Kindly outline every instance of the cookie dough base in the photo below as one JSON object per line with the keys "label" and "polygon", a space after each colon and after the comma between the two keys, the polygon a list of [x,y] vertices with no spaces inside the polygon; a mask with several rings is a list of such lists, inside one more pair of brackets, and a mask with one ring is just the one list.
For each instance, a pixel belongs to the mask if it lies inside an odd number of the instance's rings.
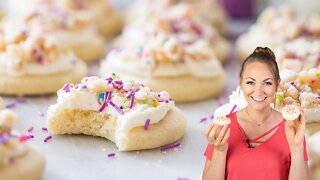
{"label": "cookie dough base", "polygon": [[164,118],[164,119],[154,124],[150,124],[148,130],[144,130],[144,127],[138,127],[131,129],[128,133],[116,134],[116,120],[110,119],[107,115],[103,116],[98,112],[94,111],[74,110],[70,110],[66,109],[48,119],[48,128],[50,133],[55,134],[83,134],[103,137],[115,143],[120,151],[124,151],[148,149],[156,148],[165,145],[175,142],[182,137],[186,129],[186,124],[184,114],[178,109],[173,107]]}
{"label": "cookie dough base", "polygon": [[123,79],[132,80],[137,80],[143,84],[147,85],[154,91],[158,92],[163,91],[167,91],[175,102],[188,102],[206,99],[213,96],[218,94],[223,91],[225,82],[225,75],[222,71],[219,76],[212,78],[199,78],[188,75],[181,76],[175,77],[146,77],[129,74],[117,68],[113,67],[106,63],[101,65],[102,67],[100,75],[103,77],[108,76],[112,73],[114,73]]}
{"label": "cookie dough base", "polygon": [[15,159],[14,163],[12,164],[0,167],[0,179],[3,180],[38,180],[42,179],[43,174],[45,169],[45,160],[43,156],[36,149],[31,146],[27,153],[23,156]]}
{"label": "cookie dough base", "polygon": [[0,75],[0,95],[16,95],[20,96],[27,95],[37,95],[54,93],[61,88],[64,84],[69,83],[73,83],[80,82],[82,78],[86,75],[87,71],[87,67],[86,67],[85,63],[79,61],[75,65],[74,69],[71,71],[63,72],[54,74],[42,75],[34,75],[20,76],[16,77],[4,75]]}

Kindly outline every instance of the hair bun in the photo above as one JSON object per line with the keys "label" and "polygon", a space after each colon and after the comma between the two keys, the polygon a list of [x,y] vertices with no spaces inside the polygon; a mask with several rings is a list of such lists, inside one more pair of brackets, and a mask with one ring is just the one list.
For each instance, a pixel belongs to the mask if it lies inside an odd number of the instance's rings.
{"label": "hair bun", "polygon": [[267,47],[257,47],[252,54],[255,56],[259,57],[263,57],[267,59],[271,59],[275,61],[275,59],[276,59],[274,54],[272,50]]}

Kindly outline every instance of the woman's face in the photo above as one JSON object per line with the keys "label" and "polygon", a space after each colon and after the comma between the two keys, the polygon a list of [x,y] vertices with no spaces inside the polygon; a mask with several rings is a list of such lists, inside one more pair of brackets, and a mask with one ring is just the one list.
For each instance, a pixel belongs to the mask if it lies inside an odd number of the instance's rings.
{"label": "woman's face", "polygon": [[247,64],[243,72],[242,77],[240,80],[240,85],[245,97],[249,107],[258,110],[262,110],[269,106],[270,108],[270,104],[274,98],[277,88],[276,80],[275,79],[271,71],[267,65],[263,63],[259,62],[253,62],[248,64]]}

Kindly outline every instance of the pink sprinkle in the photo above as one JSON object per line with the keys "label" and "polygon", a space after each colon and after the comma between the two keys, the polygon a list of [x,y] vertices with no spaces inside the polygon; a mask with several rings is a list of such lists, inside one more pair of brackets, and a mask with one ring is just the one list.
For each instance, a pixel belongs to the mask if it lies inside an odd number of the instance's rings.
{"label": "pink sprinkle", "polygon": [[106,155],[108,156],[106,157],[112,158],[110,157],[115,157],[115,153],[110,153]]}
{"label": "pink sprinkle", "polygon": [[27,130],[29,134],[30,133],[33,131],[34,127],[31,127]]}
{"label": "pink sprinkle", "polygon": [[229,114],[233,113],[236,107],[237,107],[236,103],[231,110]]}
{"label": "pink sprinkle", "polygon": [[164,146],[160,147],[161,152],[162,151],[166,151],[180,146],[180,143],[175,143],[177,144],[171,144]]}
{"label": "pink sprinkle", "polygon": [[24,135],[20,135],[22,136],[19,136],[19,140],[20,142],[24,142],[32,138],[34,138],[34,136],[32,135],[27,135],[29,136]]}
{"label": "pink sprinkle", "polygon": [[44,127],[41,129],[44,131],[48,131],[48,129]]}
{"label": "pink sprinkle", "polygon": [[52,139],[52,136],[49,136],[45,138],[44,141],[45,143],[51,139]]}
{"label": "pink sprinkle", "polygon": [[148,129],[150,123],[150,119],[147,119],[145,123],[144,128],[145,130],[149,130]]}
{"label": "pink sprinkle", "polygon": [[10,103],[6,105],[5,108],[10,109],[14,108],[16,105],[15,103]]}
{"label": "pink sprinkle", "polygon": [[208,120],[206,119],[208,118],[203,117],[205,118],[201,118],[200,121],[200,123],[202,123]]}
{"label": "pink sprinkle", "polygon": [[320,99],[320,96],[316,96],[318,97],[315,97],[315,99]]}

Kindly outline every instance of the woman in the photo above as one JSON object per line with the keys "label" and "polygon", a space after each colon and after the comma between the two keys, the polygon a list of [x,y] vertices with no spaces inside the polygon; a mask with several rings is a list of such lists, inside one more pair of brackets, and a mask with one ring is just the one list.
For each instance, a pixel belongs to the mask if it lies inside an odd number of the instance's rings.
{"label": "woman", "polygon": [[253,179],[257,180],[261,179],[266,180],[283,180],[287,179],[292,180],[303,180],[308,179],[307,155],[304,137],[305,129],[304,111],[301,111],[301,115],[294,121],[286,121],[279,112],[271,108],[270,104],[274,100],[278,84],[280,83],[280,79],[278,67],[273,52],[267,47],[263,48],[257,47],[253,53],[246,58],[242,65],[240,73],[240,86],[248,103],[247,107],[237,112],[227,115],[231,120],[231,124],[222,126],[216,125],[210,125],[206,131],[205,135],[209,143],[205,153],[207,158],[203,173],[203,179],[208,179],[221,180],[225,179],[232,180],[248,180]]}

